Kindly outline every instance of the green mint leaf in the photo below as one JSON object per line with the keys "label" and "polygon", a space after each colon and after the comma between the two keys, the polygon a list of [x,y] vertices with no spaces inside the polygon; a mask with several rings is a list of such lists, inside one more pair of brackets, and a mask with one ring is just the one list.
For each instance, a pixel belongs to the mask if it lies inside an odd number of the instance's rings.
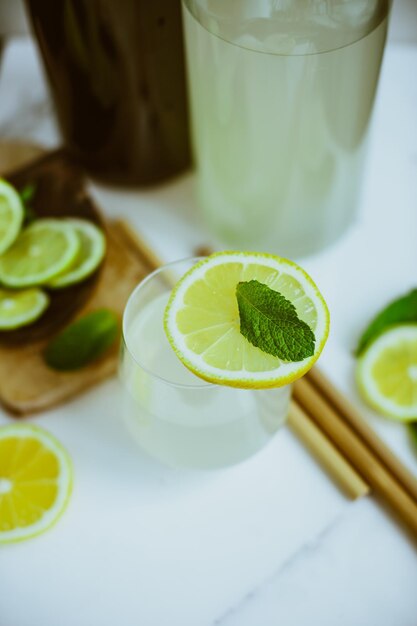
{"label": "green mint leaf", "polygon": [[88,314],[74,322],[66,328],[47,345],[43,355],[47,365],[53,369],[61,371],[69,371],[78,369],[93,361],[103,354],[115,341],[119,335],[119,324],[117,315],[108,309],[99,309]]}
{"label": "green mint leaf", "polygon": [[240,319],[240,332],[249,342],[263,351],[286,361],[300,361],[314,354],[315,346],[315,336],[310,327],[303,321],[299,319],[294,305],[281,294],[256,280],[245,282],[239,282],[236,290]]}
{"label": "green mint leaf", "polygon": [[36,190],[36,185],[32,183],[25,185],[22,190],[20,190],[19,194],[21,199],[24,204],[29,203],[31,202],[35,194]]}
{"label": "green mint leaf", "polygon": [[357,357],[364,351],[367,346],[389,326],[402,323],[417,322],[417,289],[415,289],[404,296],[392,302],[381,311],[370,323],[362,335],[358,343],[355,353]]}
{"label": "green mint leaf", "polygon": [[31,205],[31,203],[35,195],[36,191],[36,185],[33,183],[29,183],[22,188],[19,192],[20,198],[22,202],[25,213],[25,222],[28,223],[34,220],[37,216]]}

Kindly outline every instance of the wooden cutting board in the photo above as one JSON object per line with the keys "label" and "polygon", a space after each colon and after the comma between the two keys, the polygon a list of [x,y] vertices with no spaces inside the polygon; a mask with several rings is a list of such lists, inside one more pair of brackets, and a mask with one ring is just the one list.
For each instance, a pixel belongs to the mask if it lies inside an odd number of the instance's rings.
{"label": "wooden cutting board", "polygon": [[52,295],[51,307],[53,314],[36,324],[11,334],[1,333],[0,342],[0,402],[15,417],[47,409],[73,397],[115,373],[117,368],[119,345],[115,345],[100,359],[77,371],[65,373],[52,370],[44,362],[42,352],[51,337],[73,320],[93,310],[104,307],[115,311],[121,320],[124,307],[131,292],[152,267],[152,262],[132,244],[133,233],[124,221],[108,222],[101,216],[100,212],[86,192],[84,179],[82,173],[65,152],[61,151],[39,156],[27,164],[21,170],[10,172],[9,162],[13,167],[40,152],[33,146],[0,144],[0,174],[10,180],[19,188],[28,183],[35,183],[38,191],[34,197],[38,205],[36,212],[45,215],[71,215],[84,216],[101,223],[107,235],[107,254],[101,270],[81,285]]}

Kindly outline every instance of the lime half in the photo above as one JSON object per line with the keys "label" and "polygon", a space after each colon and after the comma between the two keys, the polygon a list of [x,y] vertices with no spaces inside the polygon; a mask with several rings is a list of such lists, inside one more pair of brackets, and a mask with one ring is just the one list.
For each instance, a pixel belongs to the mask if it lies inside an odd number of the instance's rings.
{"label": "lime half", "polygon": [[374,340],[359,359],[356,373],[358,386],[364,398],[371,406],[384,415],[400,421],[412,421],[417,419],[417,324],[402,324],[389,329]]}
{"label": "lime half", "polygon": [[[221,252],[212,255],[194,265],[175,286],[166,309],[164,323],[168,340],[182,363],[199,377],[214,383],[243,388],[271,388],[289,384],[307,372],[318,358],[325,344],[329,330],[329,313],[323,298],[311,277],[295,263],[276,256],[258,253],[232,252]],[[293,304],[300,320],[306,323],[315,334],[315,345],[314,354],[297,362],[286,361],[265,352],[251,344],[240,332],[240,319],[236,291],[238,282],[256,280],[281,294]]]}
{"label": "lime half", "polygon": [[24,214],[24,209],[19,195],[13,187],[5,181],[0,178],[0,254],[6,251],[13,243],[16,239],[20,231],[23,222]]}
{"label": "lime half", "polygon": [[41,316],[48,306],[49,302],[49,298],[45,292],[37,288],[23,289],[25,290],[16,291],[0,289],[0,330],[10,330],[32,323]]}
{"label": "lime half", "polygon": [[48,286],[54,288],[62,288],[81,281],[91,275],[99,265],[103,259],[106,248],[106,241],[103,233],[94,223],[81,219],[69,219],[64,221],[71,225],[75,230],[80,240],[80,249],[74,261],[68,269],[54,278],[49,282]]}
{"label": "lime half", "polygon": [[48,282],[58,274],[66,270],[74,261],[80,249],[80,241],[74,228],[63,220],[51,219],[39,219],[22,232],[13,245],[0,258],[0,279],[6,286],[15,287],[23,287],[44,284]]}

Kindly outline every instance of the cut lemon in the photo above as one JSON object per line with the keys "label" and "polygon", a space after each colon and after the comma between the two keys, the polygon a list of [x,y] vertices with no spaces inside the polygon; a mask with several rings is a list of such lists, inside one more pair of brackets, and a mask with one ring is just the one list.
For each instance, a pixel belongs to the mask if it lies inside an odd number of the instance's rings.
{"label": "cut lemon", "polygon": [[76,258],[72,265],[65,272],[60,274],[50,281],[48,286],[54,288],[62,288],[81,281],[91,275],[101,262],[104,256],[106,247],[106,241],[103,233],[94,223],[81,219],[69,219],[65,221],[70,224],[75,230],[80,240],[80,249]]}
{"label": "cut lemon", "polygon": [[63,512],[68,502],[72,487],[72,465],[67,452],[54,437],[39,427],[24,425],[13,425],[0,428],[0,543],[19,541],[42,533],[55,523]]}
{"label": "cut lemon", "polygon": [[[324,300],[313,281],[304,270],[291,261],[269,254],[236,252],[220,252],[200,261],[188,271],[174,288],[165,311],[164,327],[169,341],[180,360],[196,375],[210,382],[244,388],[271,388],[285,385],[294,381],[308,371],[321,353],[329,332],[329,313]],[[250,343],[240,332],[240,323],[236,289],[238,282],[256,280],[279,292],[295,306],[299,318],[311,328],[315,335],[315,349],[313,355],[296,362],[285,361],[264,352]]]}
{"label": "cut lemon", "polygon": [[16,291],[0,289],[0,330],[11,330],[31,323],[40,317],[47,307],[49,303],[49,298],[46,293],[36,287],[24,290]]}
{"label": "cut lemon", "polygon": [[358,386],[365,400],[375,409],[385,415],[400,421],[412,421],[417,419],[417,324],[404,324],[390,328],[377,338],[362,355],[358,361],[356,373]]}
{"label": "cut lemon", "polygon": [[80,249],[80,241],[74,228],[63,220],[51,219],[39,219],[22,232],[13,245],[0,258],[0,279],[5,285],[13,287],[23,287],[44,284],[69,267],[75,259]]}
{"label": "cut lemon", "polygon": [[24,214],[24,210],[22,202],[19,195],[13,187],[5,181],[0,178],[0,254],[6,251],[13,243],[16,239],[20,231],[23,222]]}

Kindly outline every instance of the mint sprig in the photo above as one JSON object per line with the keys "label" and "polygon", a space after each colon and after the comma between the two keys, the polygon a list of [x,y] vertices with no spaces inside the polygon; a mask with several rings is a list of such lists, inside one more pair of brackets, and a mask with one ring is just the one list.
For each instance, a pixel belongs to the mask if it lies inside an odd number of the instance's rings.
{"label": "mint sprig", "polygon": [[28,183],[30,184],[26,184],[20,191],[19,194],[21,199],[24,204],[30,203],[33,199],[36,192],[36,185],[33,183]]}
{"label": "mint sprig", "polygon": [[358,356],[363,352],[370,343],[390,326],[396,324],[417,322],[417,288],[405,295],[395,300],[385,307],[370,323],[360,338],[355,354]]}
{"label": "mint sprig", "polygon": [[50,368],[60,371],[69,371],[78,369],[97,359],[113,345],[119,335],[119,323],[117,315],[112,311],[102,308],[89,313],[78,319],[67,327],[46,346],[43,354],[45,362]]}
{"label": "mint sprig", "polygon": [[240,320],[240,332],[251,344],[265,352],[286,361],[300,361],[314,354],[315,346],[315,338],[314,333],[308,325],[298,317],[296,310],[293,304],[281,294],[256,280],[244,282],[239,282],[236,289]]}
{"label": "mint sprig", "polygon": [[32,206],[32,202],[34,197],[36,193],[36,184],[30,183],[24,186],[19,192],[20,198],[22,202],[24,208],[25,214],[25,220],[26,224],[34,220],[37,216]]}

